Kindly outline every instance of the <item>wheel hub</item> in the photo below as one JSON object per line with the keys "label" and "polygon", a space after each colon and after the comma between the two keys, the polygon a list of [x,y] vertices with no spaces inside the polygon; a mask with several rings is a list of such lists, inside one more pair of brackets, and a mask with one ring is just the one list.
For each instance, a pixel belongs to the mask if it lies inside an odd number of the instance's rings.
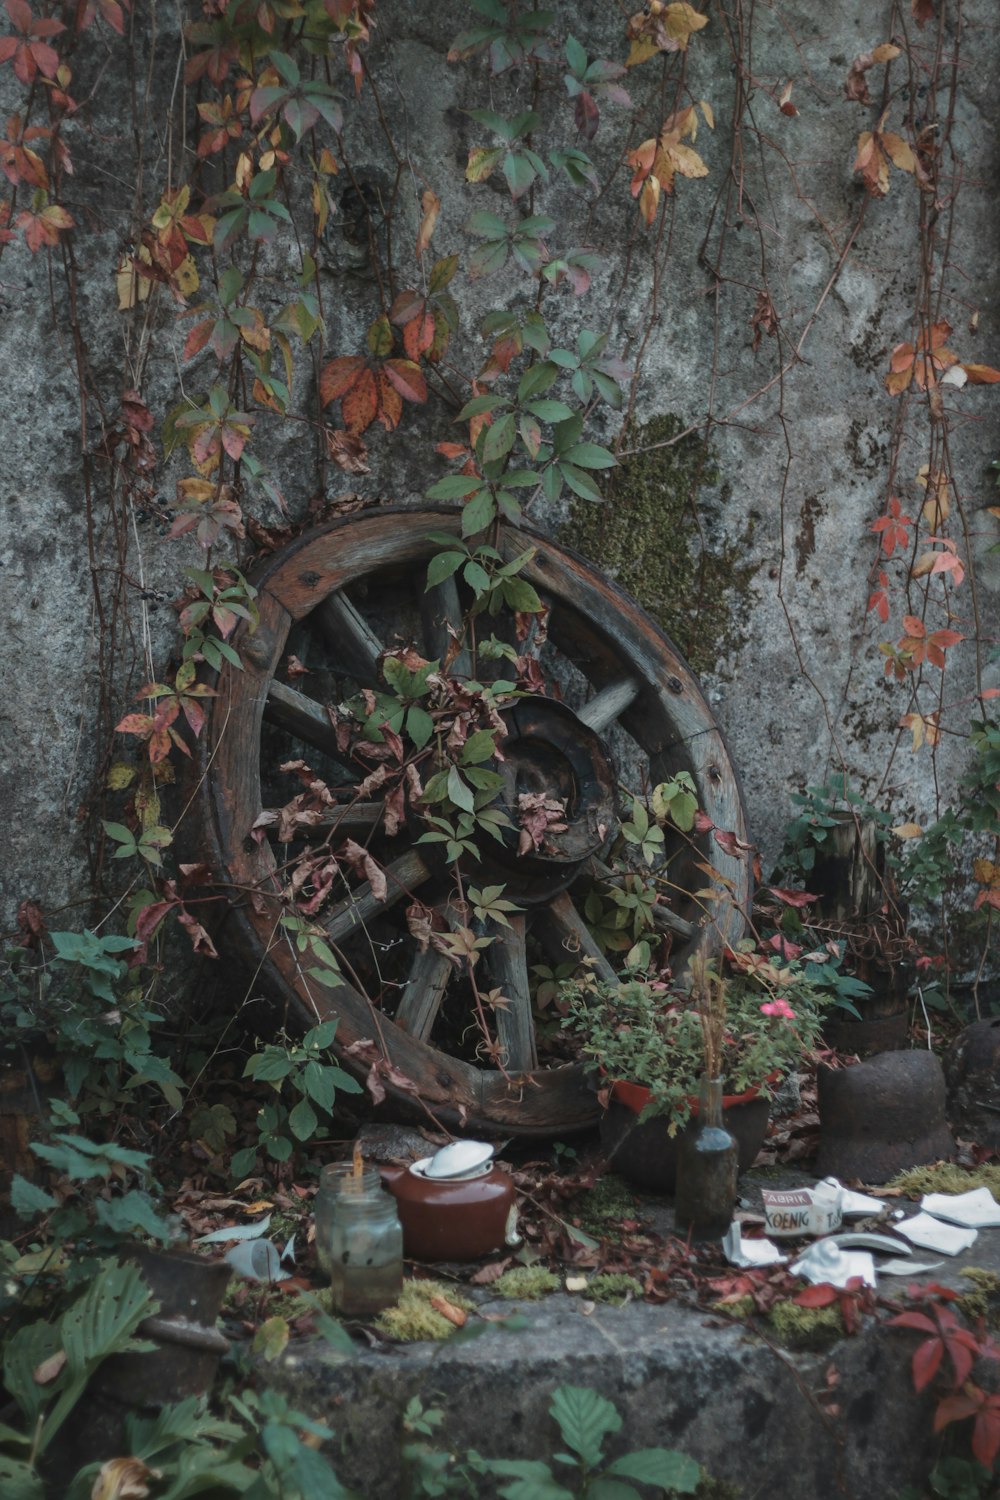
{"label": "wheel hub", "polygon": [[617,830],[614,772],[600,738],[566,706],[552,699],[524,699],[502,712],[508,734],[501,744],[502,759],[496,763],[504,783],[499,800],[513,827],[505,831],[503,846],[492,846],[484,863],[501,868],[509,897],[530,904],[547,900],[570,885],[584,862],[599,851]]}

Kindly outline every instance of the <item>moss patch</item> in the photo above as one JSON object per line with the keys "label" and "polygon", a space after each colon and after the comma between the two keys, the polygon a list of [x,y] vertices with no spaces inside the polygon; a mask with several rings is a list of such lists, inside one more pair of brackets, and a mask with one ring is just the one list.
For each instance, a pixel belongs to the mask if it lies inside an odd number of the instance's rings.
{"label": "moss patch", "polygon": [[968,1267],[961,1270],[960,1275],[971,1283],[971,1288],[958,1299],[958,1306],[971,1321],[982,1317],[992,1329],[1000,1328],[1000,1275],[980,1267]]}
{"label": "moss patch", "polygon": [[1000,1203],[1000,1165],[986,1164],[973,1169],[967,1169],[952,1163],[940,1162],[928,1166],[916,1167],[900,1173],[887,1185],[912,1197],[917,1197],[928,1193],[959,1194],[986,1186],[996,1201]]}
{"label": "moss patch", "polygon": [[593,1187],[577,1195],[571,1202],[572,1217],[582,1229],[598,1238],[608,1233],[609,1228],[624,1219],[636,1219],[639,1215],[639,1206],[636,1198],[622,1178],[612,1173],[607,1173],[598,1180]]}
{"label": "moss patch", "polygon": [[494,1284],[493,1289],[498,1296],[509,1299],[536,1300],[558,1290],[561,1284],[558,1276],[541,1266],[524,1266],[514,1268],[504,1273]]}
{"label": "moss patch", "polygon": [[467,1312],[473,1310],[473,1303],[458,1294],[452,1286],[437,1281],[411,1280],[405,1283],[401,1294],[395,1305],[384,1310],[376,1320],[376,1325],[391,1337],[403,1341],[439,1340],[452,1336],[456,1325],[431,1306],[431,1300],[438,1296]]}
{"label": "moss patch", "polygon": [[825,1348],[844,1333],[844,1328],[839,1306],[835,1303],[823,1308],[805,1308],[789,1300],[782,1300],[775,1303],[768,1313],[768,1319],[778,1340],[790,1348],[818,1350]]}
{"label": "moss patch", "polygon": [[710,446],[693,434],[665,447],[686,425],[674,414],[664,414],[644,426],[631,426],[622,447],[648,449],[625,459],[605,484],[605,504],[575,500],[563,540],[596,562],[637,599],[677,645],[697,674],[715,669],[721,657],[742,644],[738,626],[739,602],[748,596],[758,565],[744,561],[754,526],[751,518],[743,535],[735,542],[717,537],[721,498],[701,492],[719,485],[720,475]]}
{"label": "moss patch", "polygon": [[642,1296],[643,1290],[641,1282],[635,1277],[626,1273],[613,1273],[607,1272],[596,1275],[588,1284],[586,1295],[593,1300],[621,1307],[626,1301]]}

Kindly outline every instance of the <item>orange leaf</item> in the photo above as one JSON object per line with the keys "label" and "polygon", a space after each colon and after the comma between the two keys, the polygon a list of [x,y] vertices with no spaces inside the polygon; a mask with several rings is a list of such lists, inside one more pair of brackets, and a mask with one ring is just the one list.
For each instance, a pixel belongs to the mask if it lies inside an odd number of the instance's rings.
{"label": "orange leaf", "polygon": [[[355,364],[356,374],[342,394],[342,410],[345,429],[355,435],[360,435],[379,416],[379,402],[375,374],[365,365],[363,359],[349,362]],[[346,364],[350,361],[335,360],[332,364]],[[329,365],[323,374],[330,370]]]}
{"label": "orange leaf", "polygon": [[416,245],[416,254],[418,258],[422,257],[428,248],[437,222],[442,202],[432,190],[428,189],[422,194],[421,203],[423,214],[420,225]]}
{"label": "orange leaf", "polygon": [[964,364],[960,367],[964,370],[970,384],[987,384],[1000,383],[1000,371],[990,366],[978,364]]}
{"label": "orange leaf", "polygon": [[365,367],[364,359],[360,356],[339,357],[329,362],[321,371],[319,384],[321,407],[344,395],[359,379]]}

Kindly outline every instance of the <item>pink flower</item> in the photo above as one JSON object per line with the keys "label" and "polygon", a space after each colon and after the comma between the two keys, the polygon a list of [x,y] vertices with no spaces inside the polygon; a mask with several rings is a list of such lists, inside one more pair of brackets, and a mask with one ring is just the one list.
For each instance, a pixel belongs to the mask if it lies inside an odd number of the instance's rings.
{"label": "pink flower", "polygon": [[773,1016],[788,1020],[796,1019],[796,1013],[782,996],[774,1000],[762,1003],[759,1008],[762,1014],[769,1016]]}

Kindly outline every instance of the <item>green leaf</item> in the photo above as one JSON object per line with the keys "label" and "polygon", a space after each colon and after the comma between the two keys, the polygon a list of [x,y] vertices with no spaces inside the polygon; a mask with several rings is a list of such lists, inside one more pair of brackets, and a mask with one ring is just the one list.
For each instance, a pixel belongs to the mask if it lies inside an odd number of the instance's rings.
{"label": "green leaf", "polygon": [[463,499],[472,495],[480,488],[482,481],[477,475],[449,475],[436,482],[426,493],[428,499],[437,500]]}
{"label": "green leaf", "polygon": [[480,211],[473,214],[468,222],[467,228],[472,234],[492,240],[506,239],[508,231],[506,223],[497,215],[484,211]]}
{"label": "green leaf", "polygon": [[529,402],[526,407],[531,413],[543,421],[551,423],[561,422],[570,419],[574,416],[573,410],[563,402],[553,399],[542,399]]}
{"label": "green leaf", "polygon": [[430,274],[428,286],[432,295],[442,290],[450,283],[457,271],[459,263],[459,255],[453,255],[440,259],[434,266]]}
{"label": "green leaf", "polygon": [[504,580],[502,587],[505,601],[512,610],[525,613],[539,613],[543,607],[539,596],[533,586],[525,580],[520,578]]}
{"label": "green leaf", "polygon": [[245,1177],[254,1171],[257,1158],[257,1147],[247,1147],[233,1154],[230,1163],[230,1169],[234,1181]]}
{"label": "green leaf", "polygon": [[471,498],[464,507],[462,514],[462,536],[472,536],[484,529],[494,519],[496,512],[495,502],[489,490],[484,488]]}
{"label": "green leaf", "polygon": [[288,1054],[277,1047],[269,1046],[249,1059],[245,1065],[243,1077],[252,1077],[259,1081],[265,1081],[273,1084],[282,1082],[292,1071],[294,1064]]}
{"label": "green leaf", "polygon": [[409,709],[406,720],[407,732],[411,741],[418,750],[424,748],[434,735],[434,722],[430,715],[422,708],[417,705]]}
{"label": "green leaf", "polygon": [[19,1174],[15,1174],[10,1187],[10,1205],[20,1218],[29,1218],[38,1212],[47,1212],[58,1207],[57,1200]]}
{"label": "green leaf", "polygon": [[471,789],[461,776],[457,767],[453,765],[449,770],[447,784],[449,797],[454,805],[469,812],[474,811],[474,795]]}
{"label": "green leaf", "polygon": [[563,1385],[554,1392],[550,1413],[559,1426],[563,1440],[589,1468],[597,1468],[601,1461],[604,1438],[620,1430],[622,1419],[612,1404],[592,1389]]}
{"label": "green leaf", "polygon": [[534,165],[526,154],[512,152],[507,154],[503,166],[504,175],[512,198],[517,199],[530,189],[538,173]]}
{"label": "green leaf", "polygon": [[571,464],[560,462],[559,468],[566,483],[573,492],[582,498],[597,502],[603,501],[603,495],[584,470],[576,468]]}
{"label": "green leaf", "polygon": [[636,1451],[616,1460],[607,1467],[606,1473],[621,1476],[682,1494],[692,1494],[696,1492],[701,1478],[701,1468],[693,1459],[679,1452],[662,1448],[650,1448]]}
{"label": "green leaf", "polygon": [[516,426],[514,413],[507,413],[498,421],[484,430],[482,441],[482,459],[484,463],[491,463],[503,458],[512,448],[515,436]]}
{"label": "green leaf", "polygon": [[591,1481],[587,1491],[588,1500],[642,1500],[639,1492],[631,1485],[613,1478],[606,1477],[602,1475]]}
{"label": "green leaf", "polygon": [[496,741],[494,732],[489,730],[479,730],[469,736],[462,748],[461,759],[463,766],[476,765],[492,759],[496,753]]}
{"label": "green leaf", "polygon": [[307,1098],[302,1098],[294,1105],[289,1114],[288,1124],[292,1132],[299,1141],[305,1141],[311,1138],[315,1132],[319,1123],[318,1118]]}
{"label": "green leaf", "polygon": [[573,447],[564,456],[568,461],[581,467],[589,469],[605,469],[617,466],[617,460],[608,450],[598,445],[590,443],[583,443]]}

